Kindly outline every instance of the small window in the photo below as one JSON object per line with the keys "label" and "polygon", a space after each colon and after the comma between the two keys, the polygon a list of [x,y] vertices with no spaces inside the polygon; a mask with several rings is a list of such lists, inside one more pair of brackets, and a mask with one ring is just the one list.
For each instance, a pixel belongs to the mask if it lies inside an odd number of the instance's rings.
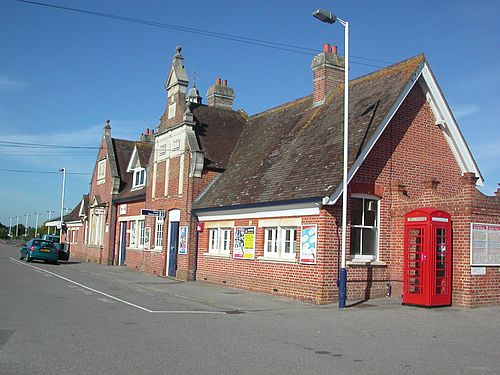
{"label": "small window", "polygon": [[272,258],[295,259],[296,255],[297,231],[295,227],[272,227],[270,228],[265,228],[265,239],[264,256]]}
{"label": "small window", "polygon": [[362,197],[353,197],[351,200],[351,235],[350,254],[352,259],[358,259],[375,260],[378,256],[378,222],[379,202],[377,199],[373,199]]}
{"label": "small window", "polygon": [[97,180],[103,180],[105,179],[106,165],[106,159],[104,159],[98,162]]}
{"label": "small window", "polygon": [[155,236],[155,247],[156,249],[160,249],[162,248],[163,238],[163,230],[164,222],[163,218],[156,217]]}
{"label": "small window", "polygon": [[144,220],[139,220],[138,222],[139,240],[139,246],[140,248],[144,248],[145,240],[145,224]]}
{"label": "small window", "polygon": [[230,255],[231,237],[231,228],[210,228],[209,231],[209,254],[225,255]]}
{"label": "small window", "polygon": [[133,184],[132,188],[139,188],[144,186],[146,182],[146,170],[143,168],[139,168],[134,170],[133,179]]}

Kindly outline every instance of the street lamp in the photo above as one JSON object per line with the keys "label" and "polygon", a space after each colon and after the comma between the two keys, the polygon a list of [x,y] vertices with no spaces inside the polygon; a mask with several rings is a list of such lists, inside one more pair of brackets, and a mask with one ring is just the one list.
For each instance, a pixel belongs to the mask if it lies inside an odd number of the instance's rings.
{"label": "street lamp", "polygon": [[36,215],[35,233],[35,238],[37,238],[38,234],[38,221],[40,213],[38,212],[33,213]]}
{"label": "street lamp", "polygon": [[16,238],[18,237],[19,223],[19,216],[16,216]]}
{"label": "street lamp", "polygon": [[59,172],[63,172],[62,188],[61,205],[60,216],[60,243],[62,243],[63,219],[64,201],[65,188],[66,170],[65,168],[61,168],[60,170],[59,168]]}
{"label": "street lamp", "polygon": [[9,233],[8,235],[10,239],[12,236],[12,221],[13,217],[9,217]]}
{"label": "street lamp", "polygon": [[346,258],[346,244],[347,200],[347,185],[348,163],[348,111],[349,61],[349,23],[337,17],[329,11],[323,10],[316,10],[313,14],[313,16],[323,22],[331,24],[335,23],[337,21],[344,27],[345,47],[345,62],[344,95],[344,103],[343,156],[343,160],[342,213],[342,236],[341,259],[341,268],[339,278],[339,308],[346,308],[347,281]]}
{"label": "street lamp", "polygon": [[29,214],[25,214],[26,219],[25,232],[24,237],[27,238],[28,230],[28,220],[30,215]]}

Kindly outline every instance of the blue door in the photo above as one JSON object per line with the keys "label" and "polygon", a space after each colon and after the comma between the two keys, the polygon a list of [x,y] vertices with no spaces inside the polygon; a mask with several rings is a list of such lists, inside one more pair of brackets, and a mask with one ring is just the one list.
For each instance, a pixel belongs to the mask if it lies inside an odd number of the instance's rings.
{"label": "blue door", "polygon": [[177,254],[179,234],[179,222],[171,222],[169,230],[170,230],[170,240],[169,255],[168,272],[168,276],[172,277],[176,277],[177,259]]}
{"label": "blue door", "polygon": [[119,260],[119,264],[120,266],[125,264],[126,254],[126,232],[127,222],[122,222],[121,225],[120,241]]}

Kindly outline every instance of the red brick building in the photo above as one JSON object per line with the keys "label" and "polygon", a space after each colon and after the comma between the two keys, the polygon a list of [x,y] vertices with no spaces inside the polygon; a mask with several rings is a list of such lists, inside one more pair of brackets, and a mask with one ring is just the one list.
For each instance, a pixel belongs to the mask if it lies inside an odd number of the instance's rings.
{"label": "red brick building", "polygon": [[[341,222],[344,59],[326,44],[312,62],[313,88],[311,95],[252,116],[232,109],[235,92],[220,77],[207,91],[208,105],[203,104],[196,86],[190,89],[181,49],[177,48],[166,83],[167,99],[165,111],[152,137],[155,144],[147,163],[136,142],[112,140],[106,130],[92,181],[87,212],[85,257],[102,263],[123,265],[146,272],[180,279],[214,283],[299,299],[318,304],[333,303],[338,297],[337,281],[340,263]],[[387,295],[412,297],[418,304],[427,305],[423,298],[451,297],[450,303],[462,306],[500,303],[500,191],[494,196],[485,196],[475,188],[483,183],[480,172],[424,56],[420,55],[351,81],[349,106],[348,247],[348,300],[358,300]],[[122,182],[133,181],[141,169],[146,171],[145,183],[138,191]],[[103,213],[101,242],[95,247],[96,210]],[[130,150],[125,162],[115,156],[118,143]],[[110,177],[99,185],[103,174]]]}

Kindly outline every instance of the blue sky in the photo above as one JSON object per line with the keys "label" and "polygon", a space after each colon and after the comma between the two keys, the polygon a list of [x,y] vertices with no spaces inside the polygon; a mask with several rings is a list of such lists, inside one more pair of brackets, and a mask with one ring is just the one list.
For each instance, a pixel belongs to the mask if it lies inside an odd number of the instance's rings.
{"label": "blue sky", "polygon": [[[22,3],[12,0],[2,0],[0,6],[0,141],[98,147],[106,118],[111,119],[112,136],[136,140],[145,128],[154,128],[164,110],[166,92],[163,86],[177,45],[181,45],[187,71],[190,77],[196,72],[196,82],[202,96],[218,75],[227,80],[236,93],[235,108],[241,108],[252,114],[311,93],[312,83],[310,64],[314,52],[298,53],[184,32]],[[128,0],[40,0],[45,3],[276,42],[319,50],[324,42],[335,43],[343,54],[343,28],[339,25],[328,25],[315,20],[310,14],[317,8],[329,9],[350,22],[351,77],[363,75],[386,65],[424,52],[467,141],[485,179],[484,193],[492,194],[500,181],[500,2],[496,1],[343,1],[242,1],[226,0],[177,2],[158,0],[143,2]],[[24,148],[0,146],[0,169],[55,172],[60,168],[89,175],[68,174],[65,207],[72,208],[87,190],[97,151],[90,149],[73,150]],[[29,223],[34,226],[34,212],[41,212],[40,220],[47,218],[46,210],[60,210],[62,176],[58,174],[40,174],[0,171],[0,222],[8,225],[10,216],[21,215],[20,222],[25,223],[25,214],[30,214]]]}

